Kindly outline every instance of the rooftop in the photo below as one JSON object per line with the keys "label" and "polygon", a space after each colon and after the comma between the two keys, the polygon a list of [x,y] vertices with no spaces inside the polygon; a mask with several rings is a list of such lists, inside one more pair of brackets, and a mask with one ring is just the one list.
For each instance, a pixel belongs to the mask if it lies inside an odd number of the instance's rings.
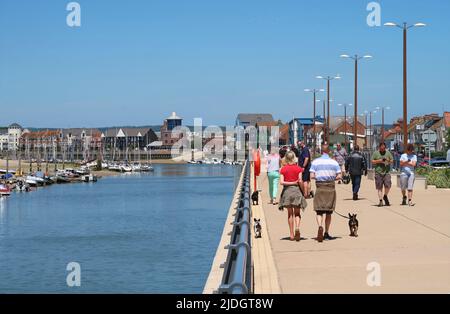
{"label": "rooftop", "polygon": [[274,120],[272,114],[262,113],[264,114],[248,113],[242,113],[238,114],[237,119],[240,123],[244,123],[252,125],[256,125],[257,123],[268,122],[273,122]]}
{"label": "rooftop", "polygon": [[172,112],[171,117],[170,115],[167,119],[166,117],[166,120],[182,120],[182,118],[176,115],[176,112]]}

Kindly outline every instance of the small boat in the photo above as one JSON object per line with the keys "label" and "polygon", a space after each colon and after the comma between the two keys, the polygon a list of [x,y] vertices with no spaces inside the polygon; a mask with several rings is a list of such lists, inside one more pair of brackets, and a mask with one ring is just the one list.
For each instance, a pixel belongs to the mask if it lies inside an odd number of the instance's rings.
{"label": "small boat", "polygon": [[220,162],[218,158],[212,158],[212,164],[217,165],[217,164],[221,164],[221,160]]}
{"label": "small boat", "polygon": [[115,164],[112,164],[108,166],[108,169],[112,171],[121,171],[121,169],[119,165]]}
{"label": "small boat", "polygon": [[141,165],[141,171],[144,172],[149,172],[154,171],[154,167],[150,165]]}
{"label": "small boat", "polygon": [[87,175],[85,175],[81,177],[82,181],[87,183],[90,182],[97,182],[97,177],[95,175],[91,174]]}
{"label": "small boat", "polygon": [[132,165],[131,164],[132,171],[135,172],[140,172],[142,171],[142,167],[141,164],[136,163]]}
{"label": "small boat", "polygon": [[130,172],[132,171],[132,167],[128,165],[121,165],[120,168],[122,172]]}
{"label": "small boat", "polygon": [[[45,181],[44,179],[36,176],[27,176],[26,178],[26,182],[32,186],[40,185],[40,186],[44,185]],[[28,182],[29,181],[31,182]]]}
{"label": "small boat", "polygon": [[0,196],[10,196],[11,192],[10,188],[6,185],[2,184],[0,184]]}
{"label": "small boat", "polygon": [[69,178],[70,177],[68,177],[64,175],[58,175],[53,178],[56,183],[60,184],[69,183],[71,182]]}
{"label": "small boat", "polygon": [[25,183],[32,187],[36,187],[38,186],[38,182],[32,179],[28,178],[25,181]]}
{"label": "small boat", "polygon": [[16,185],[15,190],[19,192],[29,192],[30,190],[30,185],[28,184],[24,181],[19,181]]}
{"label": "small boat", "polygon": [[85,175],[89,174],[89,169],[87,167],[83,166],[79,169],[76,169],[75,172],[77,174],[83,176],[81,175]]}
{"label": "small boat", "polygon": [[207,158],[206,157],[203,161],[203,164],[212,164],[212,161]]}

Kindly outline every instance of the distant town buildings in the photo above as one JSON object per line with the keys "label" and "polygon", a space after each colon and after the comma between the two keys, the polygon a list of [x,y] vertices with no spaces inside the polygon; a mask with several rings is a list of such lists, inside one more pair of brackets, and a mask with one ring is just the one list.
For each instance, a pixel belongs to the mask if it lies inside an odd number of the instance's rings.
{"label": "distant town buildings", "polygon": [[[69,160],[80,159],[91,160],[105,156],[114,160],[118,158],[127,158],[129,152],[137,152],[150,150],[157,155],[170,156],[172,147],[185,135],[192,141],[199,139],[203,149],[226,152],[243,148],[234,129],[227,129],[223,127],[209,127],[203,126],[201,131],[188,126],[185,133],[174,134],[175,129],[183,125],[183,119],[174,112],[163,121],[161,127],[123,127],[98,129],[94,128],[45,129],[29,131],[15,122],[7,127],[0,127],[0,155],[5,156],[5,152],[14,152],[9,157],[20,156],[27,159],[35,158],[48,160],[65,158]],[[285,123],[275,120],[271,114],[263,113],[239,113],[235,121],[235,127],[242,127],[248,131],[251,125],[256,132],[245,132],[245,141],[266,142],[270,145],[277,141],[279,145],[290,145],[304,140],[311,148],[314,143],[314,118],[295,118]],[[447,143],[447,133],[450,128],[450,112],[445,112],[442,116],[438,114],[429,114],[412,118],[408,125],[408,143],[414,143],[421,151],[445,151],[450,143]],[[357,122],[357,143],[361,148],[374,149],[383,140],[391,150],[403,151],[403,139],[402,120],[400,119],[392,125],[385,125],[383,135],[379,125],[368,126],[363,115]],[[330,144],[347,143],[351,149],[356,141],[353,133],[353,117],[332,116],[330,120]],[[318,115],[315,120],[315,128],[317,147],[322,143],[326,121]],[[428,142],[423,139],[424,132],[432,133],[436,141]],[[279,133],[275,137],[272,131],[276,129]],[[199,148],[192,146],[194,150]]]}
{"label": "distant town buildings", "polygon": [[182,133],[178,136],[173,135],[173,130],[177,127],[183,126],[182,125],[182,123],[183,119],[177,116],[175,112],[172,112],[172,115],[165,119],[161,128],[161,141],[163,146],[172,146],[182,137]]}
{"label": "distant town buildings", "polygon": [[16,123],[14,123],[8,126],[9,127],[0,128],[0,151],[16,151],[19,147],[19,141],[24,131],[20,125]]}
{"label": "distant town buildings", "polygon": [[273,118],[272,114],[261,114],[255,113],[251,114],[245,113],[239,113],[237,117],[235,122],[235,126],[238,126],[246,128],[250,126],[256,127],[255,126],[259,123],[261,126],[261,123],[267,123],[276,122]]}

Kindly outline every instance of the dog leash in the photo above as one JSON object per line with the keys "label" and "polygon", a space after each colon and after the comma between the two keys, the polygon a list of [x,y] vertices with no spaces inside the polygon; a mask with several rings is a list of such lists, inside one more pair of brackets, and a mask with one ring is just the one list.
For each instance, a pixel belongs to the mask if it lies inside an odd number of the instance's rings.
{"label": "dog leash", "polygon": [[350,220],[350,218],[339,213],[340,212],[335,211],[335,212],[337,215],[342,217],[343,218]]}

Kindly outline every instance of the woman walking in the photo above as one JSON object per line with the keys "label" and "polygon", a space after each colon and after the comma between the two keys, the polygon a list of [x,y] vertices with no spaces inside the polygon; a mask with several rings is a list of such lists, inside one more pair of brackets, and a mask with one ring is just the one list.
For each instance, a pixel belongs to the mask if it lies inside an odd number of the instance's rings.
{"label": "woman walking", "polygon": [[280,201],[280,207],[288,209],[288,221],[290,232],[290,240],[299,242],[301,238],[300,231],[300,226],[301,218],[300,209],[306,209],[307,204],[300,189],[302,182],[302,175],[303,169],[297,165],[295,153],[290,150],[285,157],[286,165],[282,167],[280,172],[282,176],[281,183],[283,189]]}
{"label": "woman walking", "polygon": [[269,183],[269,190],[270,204],[277,205],[276,199],[278,194],[278,188],[280,176],[280,168],[281,160],[279,155],[273,147],[270,154],[267,157],[267,172]]}
{"label": "woman walking", "polygon": [[[413,193],[415,178],[415,168],[417,164],[417,157],[414,152],[414,144],[408,144],[405,153],[401,156],[400,161],[401,171],[400,180],[400,184],[402,192],[403,199],[402,200],[402,205],[405,206],[405,205],[414,206],[412,202]],[[406,202],[408,198],[408,203]]]}

